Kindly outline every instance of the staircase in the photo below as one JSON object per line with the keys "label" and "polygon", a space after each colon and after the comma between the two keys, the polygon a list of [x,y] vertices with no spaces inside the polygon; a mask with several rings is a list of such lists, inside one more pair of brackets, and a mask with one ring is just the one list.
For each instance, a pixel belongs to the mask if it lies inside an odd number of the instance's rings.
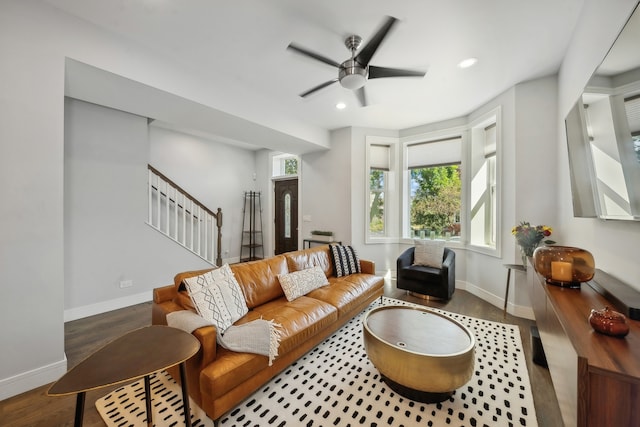
{"label": "staircase", "polygon": [[148,165],[148,215],[147,224],[209,263],[222,266],[221,249],[221,238],[222,212],[220,208],[214,213],[165,176],[150,165]]}

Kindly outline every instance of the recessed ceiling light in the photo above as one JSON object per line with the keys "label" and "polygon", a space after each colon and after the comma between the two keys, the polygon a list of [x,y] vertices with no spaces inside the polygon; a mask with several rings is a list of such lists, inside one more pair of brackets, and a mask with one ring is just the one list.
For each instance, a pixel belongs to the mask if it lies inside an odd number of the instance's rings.
{"label": "recessed ceiling light", "polygon": [[336,108],[340,110],[344,109],[346,108],[346,104],[344,102],[340,102],[336,104]]}
{"label": "recessed ceiling light", "polygon": [[477,58],[469,58],[462,60],[458,65],[459,68],[468,68],[476,64],[478,60]]}

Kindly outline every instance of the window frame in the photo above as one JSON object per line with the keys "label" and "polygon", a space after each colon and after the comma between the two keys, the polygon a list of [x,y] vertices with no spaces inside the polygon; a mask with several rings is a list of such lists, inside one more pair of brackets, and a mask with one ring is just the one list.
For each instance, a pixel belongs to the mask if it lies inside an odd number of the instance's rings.
{"label": "window frame", "polygon": [[[300,156],[293,154],[285,153],[277,152],[279,153],[274,153],[270,156],[271,166],[271,179],[292,178],[300,176],[300,172],[301,162]],[[295,159],[297,165],[295,174],[286,174],[286,167],[285,164],[288,159]],[[275,165],[276,160],[280,167],[276,168]],[[285,174],[279,174],[283,171],[285,171]]]}
{"label": "window frame", "polygon": [[[364,204],[365,208],[364,234],[365,238],[365,244],[373,244],[394,243],[398,242],[398,227],[393,225],[398,223],[397,218],[398,193],[397,189],[398,177],[398,151],[399,139],[392,137],[366,136],[365,147],[365,168],[364,172],[365,178]],[[385,196],[384,212],[385,232],[385,236],[375,236],[370,233],[370,218],[369,218],[371,199],[370,182],[371,158],[371,146],[384,145],[389,146],[389,170],[386,175],[384,192]]]}
{"label": "window frame", "polygon": [[451,247],[463,247],[466,239],[465,232],[465,198],[466,188],[465,157],[467,134],[467,126],[457,126],[449,128],[405,137],[401,138],[402,155],[401,174],[402,175],[400,208],[401,210],[401,234],[399,237],[401,243],[409,244],[413,243],[414,239],[411,235],[410,206],[410,190],[411,181],[408,156],[408,147],[417,143],[432,142],[454,138],[461,138],[461,154],[460,158],[462,189],[461,190],[461,204],[462,208],[460,214],[462,227],[460,239],[456,240],[447,241],[447,245]]}
{"label": "window frame", "polygon": [[[502,201],[502,134],[503,132],[500,106],[480,116],[469,123],[470,142],[469,147],[469,164],[471,169],[471,158],[473,154],[474,146],[478,150],[484,150],[486,140],[484,136],[487,128],[494,124],[496,129],[495,136],[495,154],[492,156],[484,156],[484,152],[480,154],[486,159],[492,157],[496,158],[492,165],[495,167],[495,201],[489,196],[490,204],[488,208],[490,212],[495,212],[493,222],[495,225],[495,241],[493,246],[486,244],[480,244],[471,240],[471,234],[469,234],[469,239],[466,243],[467,248],[473,251],[500,258],[501,257]],[[472,219],[471,210],[473,209],[471,197],[471,182],[472,176],[469,179],[469,190],[467,202],[468,223],[467,225],[469,233],[471,233],[471,223]],[[484,223],[485,243],[486,241],[486,233],[491,233],[491,224],[489,219],[485,219]],[[475,139],[479,134],[483,135],[481,144],[477,144]],[[485,183],[491,191],[490,183],[486,179]],[[468,171],[471,175],[472,170]]]}

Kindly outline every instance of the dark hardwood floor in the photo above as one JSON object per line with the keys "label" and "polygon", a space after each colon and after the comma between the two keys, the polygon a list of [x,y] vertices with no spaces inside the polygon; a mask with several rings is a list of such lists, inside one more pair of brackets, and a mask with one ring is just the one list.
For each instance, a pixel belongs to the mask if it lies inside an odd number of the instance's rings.
{"label": "dark hardwood floor", "polygon": [[[492,321],[519,325],[525,352],[539,427],[554,427],[563,425],[559,409],[548,370],[531,362],[531,347],[529,329],[534,323],[529,320],[515,317],[508,314],[503,318],[502,310],[463,290],[457,290],[450,301],[425,300],[411,296],[395,288],[395,281],[388,281],[385,287],[385,296],[455,312]],[[108,342],[130,331],[151,324],[151,304],[150,302],[66,323],[65,328],[65,350],[70,368]],[[0,402],[0,425],[5,427],[48,426],[72,426],[75,407],[75,396],[59,397],[50,397],[46,396],[47,385]],[[87,393],[84,419],[84,425],[90,427],[105,426],[94,405],[95,401],[115,388],[111,387],[97,390]]]}

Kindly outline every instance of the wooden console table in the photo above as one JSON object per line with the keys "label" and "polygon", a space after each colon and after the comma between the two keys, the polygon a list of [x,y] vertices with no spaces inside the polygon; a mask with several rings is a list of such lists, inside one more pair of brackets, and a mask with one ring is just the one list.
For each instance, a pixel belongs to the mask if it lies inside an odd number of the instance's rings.
{"label": "wooden console table", "polygon": [[640,331],[640,321],[628,320],[631,332],[624,338],[615,338],[595,332],[587,321],[592,308],[600,309],[612,304],[584,282],[579,289],[569,289],[546,284],[544,279],[530,265],[527,271],[527,283],[536,320],[565,427],[578,426],[640,426]]}

